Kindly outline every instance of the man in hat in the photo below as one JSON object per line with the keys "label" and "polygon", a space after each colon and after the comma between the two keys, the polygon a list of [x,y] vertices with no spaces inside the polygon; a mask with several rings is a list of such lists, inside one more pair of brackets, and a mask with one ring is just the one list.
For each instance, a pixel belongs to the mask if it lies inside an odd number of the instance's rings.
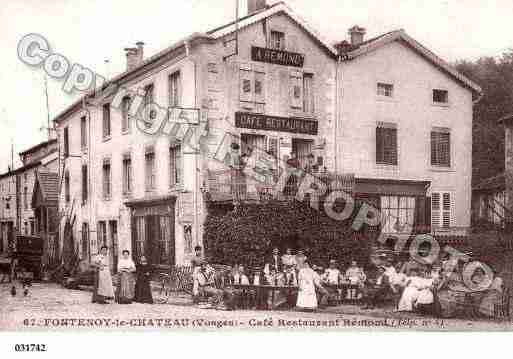
{"label": "man in hat", "polygon": [[341,278],[341,274],[339,269],[337,267],[337,263],[335,259],[331,259],[329,263],[329,267],[327,268],[322,276],[322,282],[325,288],[329,294],[328,298],[328,302],[331,303],[335,302],[338,296],[340,295],[339,290],[337,287],[339,283]]}
{"label": "man in hat", "polygon": [[268,275],[269,275],[273,268],[276,273],[282,272],[283,267],[282,266],[282,260],[279,254],[279,249],[275,246],[272,251],[272,255],[268,257],[265,261],[264,273]]}
{"label": "man in hat", "polygon": [[200,268],[198,272],[197,278],[199,291],[199,295],[202,295],[208,298],[211,304],[216,307],[222,305],[223,291],[215,287],[215,270],[209,266],[205,259],[200,262]]}
{"label": "man in hat", "polygon": [[376,307],[378,303],[384,299],[390,289],[390,284],[388,278],[385,274],[385,268],[382,266],[380,266],[375,280],[370,281],[370,282],[364,289],[364,297],[363,295],[365,305],[362,309],[372,309]]}

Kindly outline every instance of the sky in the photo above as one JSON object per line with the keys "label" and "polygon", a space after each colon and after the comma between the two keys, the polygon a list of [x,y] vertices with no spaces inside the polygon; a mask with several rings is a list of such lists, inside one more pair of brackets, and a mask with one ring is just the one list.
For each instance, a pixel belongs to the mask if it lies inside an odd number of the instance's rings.
{"label": "sky", "polygon": [[[17,58],[17,44],[23,36],[30,33],[39,33],[49,41],[52,51],[63,55],[72,62],[91,68],[97,73],[108,77],[124,71],[126,65],[123,47],[133,47],[136,41],[145,41],[145,57],[150,56],[194,32],[204,32],[234,19],[236,0],[149,0],[139,1],[117,0],[0,0],[0,155],[0,173],[5,172],[11,160],[11,142],[14,147],[15,165],[19,165],[18,153],[46,139],[47,116],[43,69],[28,67]],[[444,59],[451,62],[463,59],[473,60],[483,56],[498,56],[513,46],[513,7],[510,0],[431,0],[427,1],[413,0],[286,0],[287,4],[331,43],[347,39],[347,29],[356,24],[367,28],[366,38],[400,28]],[[51,119],[78,98],[61,91],[62,83],[50,78],[48,82],[49,111]],[[245,12],[245,0],[239,0],[241,13]],[[269,5],[277,1],[268,0]]]}

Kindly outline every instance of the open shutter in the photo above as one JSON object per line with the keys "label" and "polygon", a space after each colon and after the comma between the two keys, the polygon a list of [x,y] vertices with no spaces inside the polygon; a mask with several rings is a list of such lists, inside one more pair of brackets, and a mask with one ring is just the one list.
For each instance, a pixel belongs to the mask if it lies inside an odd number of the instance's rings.
{"label": "open shutter", "polygon": [[291,71],[290,76],[290,88],[291,108],[301,110],[303,105],[303,93],[302,74],[297,71]]}
{"label": "open shutter", "polygon": [[253,75],[252,71],[245,69],[240,69],[240,102],[244,102],[243,106],[253,107],[254,98],[253,85]]}
{"label": "open shutter", "polygon": [[432,227],[435,228],[439,228],[441,225],[441,198],[440,193],[432,193],[431,198],[431,219]]}
{"label": "open shutter", "polygon": [[265,73],[263,72],[257,71],[259,72],[254,72],[254,88],[255,102],[258,104],[265,104]]}
{"label": "open shutter", "polygon": [[450,228],[451,224],[451,198],[450,193],[443,193],[442,208],[442,224],[443,228]]}

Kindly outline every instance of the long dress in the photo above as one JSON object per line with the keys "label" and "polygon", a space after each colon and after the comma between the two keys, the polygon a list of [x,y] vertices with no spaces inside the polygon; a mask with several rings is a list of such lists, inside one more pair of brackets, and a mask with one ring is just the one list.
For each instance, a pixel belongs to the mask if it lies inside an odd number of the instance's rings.
{"label": "long dress", "polygon": [[418,298],[421,288],[425,287],[425,282],[423,278],[416,276],[412,276],[414,277],[409,277],[408,281],[409,283],[404,290],[398,305],[398,311],[413,311],[414,304],[415,304]]}
{"label": "long dress", "polygon": [[317,277],[316,273],[309,267],[306,267],[299,270],[298,277],[298,281],[299,289],[297,301],[296,306],[301,309],[308,309],[312,310],[317,308],[318,304],[317,299],[315,288],[315,280]]}
{"label": "long dress", "polygon": [[143,265],[142,264],[137,267],[137,273],[136,271],[137,278],[135,286],[135,294],[134,301],[140,303],[154,304],[152,296],[150,281],[152,271],[151,266],[147,264]]}
{"label": "long dress", "polygon": [[123,259],[123,258],[119,260],[118,266],[119,278],[119,283],[117,295],[117,302],[120,304],[130,304],[134,297],[134,282],[133,273],[136,270],[135,265],[132,259]]}
{"label": "long dress", "polygon": [[112,277],[110,272],[109,263],[109,259],[107,256],[99,255],[94,259],[92,265],[96,267],[95,276],[95,283],[93,292],[92,303],[104,303],[108,299],[114,299],[114,290],[112,282]]}

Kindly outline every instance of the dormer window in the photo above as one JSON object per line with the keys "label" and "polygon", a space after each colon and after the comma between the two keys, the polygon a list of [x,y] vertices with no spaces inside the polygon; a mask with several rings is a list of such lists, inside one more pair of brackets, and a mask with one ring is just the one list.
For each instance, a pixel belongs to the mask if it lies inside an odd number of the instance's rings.
{"label": "dormer window", "polygon": [[448,91],[446,90],[437,89],[433,89],[433,95],[432,93],[433,99],[433,103],[438,104],[448,104]]}
{"label": "dormer window", "polygon": [[285,35],[283,32],[275,31],[271,31],[270,36],[270,48],[278,50],[284,50],[285,48]]}
{"label": "dormer window", "polygon": [[378,83],[377,86],[377,94],[378,96],[387,97],[393,97],[393,92],[394,88],[393,84],[383,83]]}

